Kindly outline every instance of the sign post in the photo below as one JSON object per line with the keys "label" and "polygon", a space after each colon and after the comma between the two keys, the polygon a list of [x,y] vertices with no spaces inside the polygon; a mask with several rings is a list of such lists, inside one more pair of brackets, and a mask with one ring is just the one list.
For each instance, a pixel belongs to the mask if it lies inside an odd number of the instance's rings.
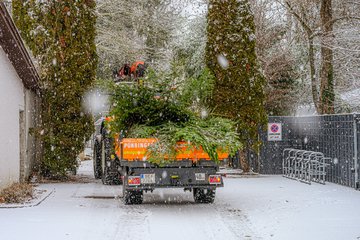
{"label": "sign post", "polygon": [[280,123],[268,123],[268,141],[282,141],[282,124]]}

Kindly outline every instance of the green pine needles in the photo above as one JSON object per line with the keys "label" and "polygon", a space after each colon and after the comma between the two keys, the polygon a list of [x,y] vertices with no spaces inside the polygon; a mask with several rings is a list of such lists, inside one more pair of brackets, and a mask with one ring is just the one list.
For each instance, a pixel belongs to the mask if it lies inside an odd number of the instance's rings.
{"label": "green pine needles", "polygon": [[212,160],[219,162],[218,152],[227,152],[232,154],[241,148],[238,134],[236,131],[234,122],[226,118],[214,117],[210,114],[206,116],[194,110],[193,105],[195,104],[200,108],[200,103],[205,101],[206,97],[205,92],[195,96],[190,96],[189,92],[186,88],[191,86],[194,92],[202,92],[202,86],[195,84],[189,84],[189,81],[194,81],[211,82],[213,78],[209,74],[209,70],[204,70],[203,74],[197,78],[189,79],[185,82],[186,87],[181,87],[174,89],[173,82],[169,81],[171,75],[165,75],[150,73],[145,81],[145,86],[114,85],[110,90],[112,95],[112,104],[113,108],[111,114],[114,118],[109,127],[113,134],[122,132],[124,137],[137,138],[155,138],[159,141],[149,148],[149,157],[148,161],[161,165],[166,163],[175,159],[176,152],[178,151],[176,143],[180,141],[184,142],[188,148],[202,148],[209,155]]}
{"label": "green pine needles", "polygon": [[65,1],[25,1],[12,0],[14,19],[23,37],[35,56],[40,62],[42,85],[42,127],[39,131],[44,147],[44,155],[41,168],[43,174],[49,177],[61,177],[66,175],[67,171],[75,169],[77,164],[76,157],[83,149],[85,141],[90,138],[93,131],[92,117],[82,111],[81,101],[84,94],[92,85],[95,79],[96,73],[97,59],[95,41],[95,24],[96,20],[95,11],[95,1],[91,0]]}

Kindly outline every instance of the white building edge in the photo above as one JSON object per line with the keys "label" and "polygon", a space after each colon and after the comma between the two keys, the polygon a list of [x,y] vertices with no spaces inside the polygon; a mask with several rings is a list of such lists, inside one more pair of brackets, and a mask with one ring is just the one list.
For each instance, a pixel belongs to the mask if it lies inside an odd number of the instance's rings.
{"label": "white building edge", "polygon": [[10,16],[3,2],[0,2],[0,190],[16,182],[26,181],[30,176],[34,167],[36,166],[36,160],[40,158],[40,144],[33,134],[31,129],[38,126],[38,119],[40,108],[39,92],[40,94],[39,77],[33,63]]}

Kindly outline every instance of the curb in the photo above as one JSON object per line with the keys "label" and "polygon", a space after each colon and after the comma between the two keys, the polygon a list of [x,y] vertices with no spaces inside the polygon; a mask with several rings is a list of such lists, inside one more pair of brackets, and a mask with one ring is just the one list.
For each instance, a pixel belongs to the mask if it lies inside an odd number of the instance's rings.
{"label": "curb", "polygon": [[51,189],[49,193],[41,195],[41,196],[38,200],[37,198],[37,202],[33,203],[15,204],[0,204],[0,209],[8,209],[23,208],[27,208],[34,207],[38,206],[43,202],[51,195],[55,192],[55,189]]}
{"label": "curb", "polygon": [[220,175],[223,177],[240,177],[238,178],[243,177],[257,177],[261,175],[257,173],[245,173],[241,172],[225,171],[221,171],[216,173]]}

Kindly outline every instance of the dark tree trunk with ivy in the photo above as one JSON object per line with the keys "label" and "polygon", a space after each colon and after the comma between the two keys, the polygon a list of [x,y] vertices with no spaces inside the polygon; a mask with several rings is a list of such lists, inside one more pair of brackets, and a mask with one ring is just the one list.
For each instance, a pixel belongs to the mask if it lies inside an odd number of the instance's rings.
{"label": "dark tree trunk with ivy", "polygon": [[322,0],[321,3],[320,13],[322,33],[321,38],[321,58],[320,81],[320,86],[319,113],[322,114],[331,114],[335,113],[334,106],[335,97],[334,88],[333,63],[333,56],[332,43],[333,33],[332,0]]}
{"label": "dark tree trunk with ivy", "polygon": [[[255,150],[259,150],[260,143],[258,136],[259,128],[265,124],[267,120],[264,104],[265,99],[264,92],[265,79],[259,69],[255,49],[255,30],[254,19],[248,0],[225,0],[223,1],[209,0],[206,54],[206,64],[216,77],[211,103],[213,110],[213,114],[230,118],[237,121],[239,134],[244,145]],[[249,166],[245,157],[241,157],[243,171],[249,171]],[[219,65],[218,59],[226,58],[228,64]],[[240,156],[246,156],[243,152]]]}
{"label": "dark tree trunk with ivy", "polygon": [[82,111],[81,103],[83,95],[92,85],[95,79],[97,60],[95,42],[95,1],[91,0],[69,1],[52,1],[46,2],[28,1],[25,5],[22,1],[14,0],[13,5],[15,21],[19,28],[23,37],[40,63],[43,92],[42,97],[42,128],[38,131],[42,137],[44,149],[44,155],[42,165],[42,173],[47,176],[52,177],[64,176],[67,171],[75,169],[77,164],[76,157],[83,149],[85,140],[89,139],[93,129],[92,118]]}

